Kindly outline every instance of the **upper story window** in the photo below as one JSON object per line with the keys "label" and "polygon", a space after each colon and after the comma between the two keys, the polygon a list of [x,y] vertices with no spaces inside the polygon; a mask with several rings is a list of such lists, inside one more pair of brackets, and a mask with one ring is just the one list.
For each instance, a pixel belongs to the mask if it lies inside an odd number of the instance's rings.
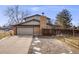
{"label": "upper story window", "polygon": [[38,16],[34,16],[34,19],[39,20],[40,20],[40,17]]}

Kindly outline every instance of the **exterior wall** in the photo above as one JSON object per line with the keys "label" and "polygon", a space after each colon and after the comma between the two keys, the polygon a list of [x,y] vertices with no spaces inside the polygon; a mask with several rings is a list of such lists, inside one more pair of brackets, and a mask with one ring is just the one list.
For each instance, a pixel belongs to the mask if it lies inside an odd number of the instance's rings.
{"label": "exterior wall", "polygon": [[13,27],[14,35],[18,34],[17,33],[17,27],[15,27],[17,26]]}
{"label": "exterior wall", "polygon": [[52,26],[50,25],[46,25],[46,29],[52,29]]}
{"label": "exterior wall", "polygon": [[46,18],[46,22],[49,23],[50,21],[51,20]]}
{"label": "exterior wall", "polygon": [[34,16],[34,19],[39,20],[40,20],[40,17],[38,16]]}
{"label": "exterior wall", "polygon": [[29,17],[31,18],[26,18],[25,21],[28,21],[34,19],[34,17]]}
{"label": "exterior wall", "polygon": [[39,34],[40,32],[40,28],[41,27],[37,26],[35,27],[34,28],[34,34]]}
{"label": "exterior wall", "polygon": [[30,22],[22,24],[23,25],[39,25],[39,22],[35,21],[30,21]]}
{"label": "exterior wall", "polygon": [[[32,20],[33,19],[40,20],[40,18],[41,16],[32,16],[32,17],[26,19],[26,21]],[[45,17],[47,16],[42,16],[43,17],[45,18],[47,23],[49,23],[49,19],[47,18]]]}
{"label": "exterior wall", "polygon": [[40,17],[38,16],[32,16],[34,17],[27,18],[26,21],[32,20],[33,19],[40,20]]}

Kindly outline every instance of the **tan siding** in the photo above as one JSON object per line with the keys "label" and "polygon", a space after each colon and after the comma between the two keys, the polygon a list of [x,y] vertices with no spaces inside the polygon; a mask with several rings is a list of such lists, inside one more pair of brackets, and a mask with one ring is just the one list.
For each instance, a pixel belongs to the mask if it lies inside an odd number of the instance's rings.
{"label": "tan siding", "polygon": [[33,19],[40,20],[40,17],[38,16],[32,16],[34,17],[27,18],[26,21],[32,20]]}
{"label": "tan siding", "polygon": [[46,25],[46,28],[51,29],[52,29],[52,26],[50,25]]}
{"label": "tan siding", "polygon": [[31,21],[23,24],[21,25],[39,25],[39,22],[35,21]]}
{"label": "tan siding", "polygon": [[39,34],[40,32],[40,27],[38,26],[39,27],[34,27],[34,32],[35,34]]}
{"label": "tan siding", "polygon": [[24,21],[28,21],[34,19],[34,17],[29,17],[31,18],[28,18]]}
{"label": "tan siding", "polygon": [[13,27],[14,35],[18,34],[17,33],[17,28],[15,27]]}

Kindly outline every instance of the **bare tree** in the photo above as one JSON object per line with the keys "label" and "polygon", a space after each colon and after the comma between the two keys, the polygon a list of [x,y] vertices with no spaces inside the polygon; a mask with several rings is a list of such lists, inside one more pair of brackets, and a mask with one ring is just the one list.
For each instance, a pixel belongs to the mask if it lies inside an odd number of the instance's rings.
{"label": "bare tree", "polygon": [[23,21],[23,18],[29,15],[29,11],[27,9],[26,11],[20,10],[19,6],[11,6],[13,7],[8,7],[6,11],[6,15],[8,18],[9,19],[8,22],[9,25],[17,24]]}

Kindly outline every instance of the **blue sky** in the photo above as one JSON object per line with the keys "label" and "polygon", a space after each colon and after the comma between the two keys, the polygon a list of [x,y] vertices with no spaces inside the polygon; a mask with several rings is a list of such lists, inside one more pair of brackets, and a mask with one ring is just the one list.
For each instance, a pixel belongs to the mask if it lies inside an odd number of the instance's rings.
{"label": "blue sky", "polygon": [[[40,13],[44,12],[46,16],[50,17],[53,22],[55,21],[55,18],[58,13],[64,9],[68,9],[72,15],[72,23],[77,26],[78,24],[79,26],[79,5],[21,5],[20,8],[22,10],[26,10],[24,11],[28,10],[30,14],[30,15],[37,14],[42,14]],[[5,12],[8,7],[13,7],[10,5],[0,5],[0,24],[1,26],[7,23],[8,21],[8,19],[6,15],[5,17]]]}

